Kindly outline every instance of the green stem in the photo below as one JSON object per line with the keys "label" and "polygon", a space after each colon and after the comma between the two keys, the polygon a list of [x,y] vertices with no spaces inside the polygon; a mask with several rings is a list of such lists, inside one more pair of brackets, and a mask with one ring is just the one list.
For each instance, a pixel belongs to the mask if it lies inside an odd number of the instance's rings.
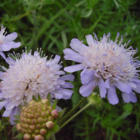
{"label": "green stem", "polygon": [[29,11],[24,14],[17,17],[12,20],[13,21],[19,20],[24,17],[30,14],[31,11]]}
{"label": "green stem", "polygon": [[81,109],[70,118],[63,124],[60,126],[60,130],[61,129],[73,119],[78,115],[92,104],[90,101],[88,104],[87,104]]}
{"label": "green stem", "polygon": [[8,140],[7,129],[5,122],[5,118],[3,117],[2,116],[2,120],[4,127],[5,139],[6,140]]}
{"label": "green stem", "polygon": [[56,140],[55,136],[52,132],[51,140]]}
{"label": "green stem", "polygon": [[78,108],[86,99],[86,97],[83,97],[77,105],[64,116],[60,121],[60,122],[57,123],[61,124],[70,116],[75,112]]}

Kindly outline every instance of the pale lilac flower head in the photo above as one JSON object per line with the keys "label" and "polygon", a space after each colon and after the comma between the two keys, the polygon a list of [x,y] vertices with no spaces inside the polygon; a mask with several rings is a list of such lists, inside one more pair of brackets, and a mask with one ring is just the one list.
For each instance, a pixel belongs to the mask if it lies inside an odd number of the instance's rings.
{"label": "pale lilac flower head", "polygon": [[17,55],[16,61],[9,57],[7,60],[8,65],[9,63],[9,68],[1,67],[2,68],[4,72],[0,71],[0,79],[2,80],[0,84],[0,99],[4,99],[0,103],[0,109],[1,109],[5,106],[6,110],[3,115],[4,117],[11,116],[11,122],[13,125],[13,119],[14,119],[13,115],[17,114],[19,111],[19,105],[24,105],[24,103],[28,103],[32,98],[34,95],[37,99],[38,97],[38,93],[42,99],[47,97],[47,96],[50,92],[52,98],[61,99],[69,99],[74,91],[70,90],[73,86],[72,84],[67,81],[72,81],[74,80],[74,76],[70,74],[65,76],[65,72],[61,70],[62,66],[59,62],[60,60],[60,56],[56,55],[53,60],[51,57],[48,61],[46,56],[43,56],[42,58],[42,54],[37,51],[32,56],[31,51],[29,53],[25,52],[20,56]]}
{"label": "pale lilac flower head", "polygon": [[6,35],[5,31],[5,27],[4,29],[3,25],[1,25],[0,38],[0,54],[4,59],[5,57],[5,56],[3,52],[9,51],[11,48],[18,48],[21,44],[22,43],[18,42],[17,43],[12,40],[15,40],[17,38],[17,34],[18,33],[14,32],[10,34]]}
{"label": "pale lilac flower head", "polygon": [[140,83],[139,76],[137,68],[139,68],[140,66],[140,61],[136,60],[138,59],[133,57],[137,51],[135,50],[131,47],[127,48],[128,43],[122,44],[123,40],[122,37],[119,42],[120,43],[116,43],[118,42],[119,33],[117,36],[115,41],[110,40],[110,34],[106,35],[108,36],[104,35],[99,41],[96,35],[95,35],[93,39],[92,35],[87,35],[86,38],[88,45],[88,46],[84,45],[82,42],[77,39],[72,39],[72,40],[70,45],[72,49],[67,48],[64,51],[65,56],[63,57],[67,60],[72,60],[76,62],[81,63],[75,65],[66,67],[64,70],[71,73],[76,71],[83,70],[81,73],[81,81],[83,85],[80,89],[80,94],[85,97],[89,96],[92,92],[95,87],[98,86],[100,91],[100,95],[102,98],[106,97],[106,93],[108,99],[111,104],[116,104],[120,101],[119,100],[116,93],[116,88],[118,88],[122,93],[122,97],[125,103],[132,102],[136,102],[137,100],[136,96],[134,92],[135,91],[139,93],[140,93]]}

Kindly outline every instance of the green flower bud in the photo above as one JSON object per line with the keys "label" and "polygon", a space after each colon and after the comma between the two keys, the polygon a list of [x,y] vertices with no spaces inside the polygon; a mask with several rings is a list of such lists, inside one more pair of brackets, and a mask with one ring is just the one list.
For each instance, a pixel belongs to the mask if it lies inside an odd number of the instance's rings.
{"label": "green flower bud", "polygon": [[52,110],[51,115],[52,115],[54,119],[58,118],[59,115],[57,110]]}
{"label": "green flower bud", "polygon": [[49,121],[53,121],[53,117],[51,116],[49,116],[48,119]]}
{"label": "green flower bud", "polygon": [[47,132],[47,130],[45,129],[41,129],[40,132],[40,134],[45,135]]}
{"label": "green flower bud", "polygon": [[26,107],[22,107],[22,108],[19,121],[21,122],[17,124],[16,127],[18,131],[23,133],[24,135],[24,140],[29,140],[33,139],[38,140],[44,140],[44,137],[48,135],[49,137],[49,133],[47,133],[48,131],[51,132],[55,131],[53,129],[57,122],[57,120],[56,120],[59,116],[58,111],[51,106],[48,99],[43,99],[40,101],[33,101],[29,102],[29,103]]}
{"label": "green flower bud", "polygon": [[31,130],[35,130],[36,128],[36,126],[34,125],[30,125],[29,128]]}
{"label": "green flower bud", "polygon": [[40,115],[41,114],[37,113],[35,115],[36,118],[40,117]]}
{"label": "green flower bud", "polygon": [[36,119],[32,119],[32,124],[37,124],[37,120]]}
{"label": "green flower bud", "polygon": [[48,121],[46,124],[46,125],[48,129],[52,129],[54,127],[54,123],[52,121]]}
{"label": "green flower bud", "polygon": [[41,102],[45,104],[46,104],[50,101],[47,99],[42,99],[42,101]]}
{"label": "green flower bud", "polygon": [[44,137],[41,135],[36,135],[35,138],[35,140],[44,140]]}
{"label": "green flower bud", "polygon": [[39,124],[43,123],[44,119],[43,121],[43,118],[39,117],[38,119],[38,123],[41,123]]}
{"label": "green flower bud", "polygon": [[35,130],[35,134],[39,134],[41,132],[39,130]]}
{"label": "green flower bud", "polygon": [[40,129],[42,126],[39,124],[37,124],[36,127],[38,129]]}
{"label": "green flower bud", "polygon": [[34,99],[33,101],[32,99],[29,103],[29,105],[31,105],[35,103]]}
{"label": "green flower bud", "polygon": [[24,140],[31,140],[31,135],[28,134],[24,134]]}
{"label": "green flower bud", "polygon": [[42,126],[44,128],[46,128],[46,123],[43,123]]}
{"label": "green flower bud", "polygon": [[19,122],[16,126],[16,128],[19,132],[21,129],[21,124]]}
{"label": "green flower bud", "polygon": [[41,115],[43,117],[47,117],[48,113],[46,112],[42,112]]}

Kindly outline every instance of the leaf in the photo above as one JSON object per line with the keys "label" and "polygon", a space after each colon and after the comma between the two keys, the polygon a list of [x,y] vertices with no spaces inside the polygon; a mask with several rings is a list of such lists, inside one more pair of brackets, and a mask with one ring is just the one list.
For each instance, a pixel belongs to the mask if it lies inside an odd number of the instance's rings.
{"label": "leaf", "polygon": [[20,119],[20,116],[18,115],[14,115],[15,118]]}
{"label": "leaf", "polygon": [[33,100],[38,101],[34,95],[32,97]]}
{"label": "leaf", "polygon": [[46,138],[50,138],[51,136],[51,132],[49,131],[48,133],[47,131]]}
{"label": "leaf", "polygon": [[16,139],[17,138],[18,139],[22,139],[24,135],[23,133],[19,133],[15,138]]}
{"label": "leaf", "polygon": [[58,132],[60,129],[58,125],[55,125],[53,129],[51,130],[55,133]]}
{"label": "leaf", "polygon": [[17,131],[16,126],[15,124],[13,128],[12,127],[12,132],[16,132]]}
{"label": "leaf", "polygon": [[59,115],[59,119],[57,120],[61,120],[61,119],[65,113],[66,109],[65,107],[61,112],[58,112]]}
{"label": "leaf", "polygon": [[38,101],[41,101],[41,98],[39,94],[38,95]]}
{"label": "leaf", "polygon": [[8,54],[9,57],[15,60],[17,59],[12,55],[14,54]]}
{"label": "leaf", "polygon": [[57,102],[58,100],[56,98],[52,106],[54,110],[55,108],[56,110]]}
{"label": "leaf", "polygon": [[47,98],[49,101],[49,105],[51,105],[51,95],[50,92],[47,96]]}

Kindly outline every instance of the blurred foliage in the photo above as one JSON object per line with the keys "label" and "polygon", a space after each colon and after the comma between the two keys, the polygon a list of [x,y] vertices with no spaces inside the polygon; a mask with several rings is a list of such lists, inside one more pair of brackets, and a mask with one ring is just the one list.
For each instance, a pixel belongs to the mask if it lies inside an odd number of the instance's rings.
{"label": "blurred foliage", "polygon": [[[14,32],[18,32],[18,37],[15,41],[19,41],[23,44],[20,48],[16,49],[16,52],[21,52],[25,45],[29,51],[31,48],[34,52],[38,48],[42,48],[45,54],[51,56],[57,54],[63,56],[63,49],[70,46],[69,45],[72,38],[77,38],[84,41],[86,44],[85,35],[89,34],[96,33],[99,38],[105,33],[111,32],[111,39],[115,39],[118,31],[124,37],[124,42],[128,42],[131,38],[131,41],[128,46],[132,45],[134,48],[138,48],[140,50],[140,9],[139,11],[140,2],[137,0],[0,0],[0,21],[7,29],[8,33]],[[95,105],[91,107],[79,115],[72,123],[67,126],[67,130],[72,128],[71,136],[65,138],[66,133],[58,137],[61,140],[65,139],[66,140],[76,140],[80,139],[89,140],[104,140],[102,139],[111,140],[129,140],[133,139],[138,140],[140,137],[140,130],[139,126],[140,122],[140,104],[139,106],[140,98],[137,93],[138,101],[136,104],[124,104],[120,96],[120,102],[117,106],[110,105],[106,99],[102,100],[103,105],[98,107],[94,107]],[[81,97],[78,91],[81,84],[79,76],[79,72],[75,73],[76,78],[74,83],[74,93],[72,97],[72,101],[64,101],[59,102],[60,106],[65,107],[71,108],[73,105],[74,107]],[[74,62],[64,61],[64,66],[74,64]],[[140,51],[136,54],[140,56]],[[0,126],[2,124],[0,121]],[[3,125],[2,127],[0,129],[3,129]]]}

